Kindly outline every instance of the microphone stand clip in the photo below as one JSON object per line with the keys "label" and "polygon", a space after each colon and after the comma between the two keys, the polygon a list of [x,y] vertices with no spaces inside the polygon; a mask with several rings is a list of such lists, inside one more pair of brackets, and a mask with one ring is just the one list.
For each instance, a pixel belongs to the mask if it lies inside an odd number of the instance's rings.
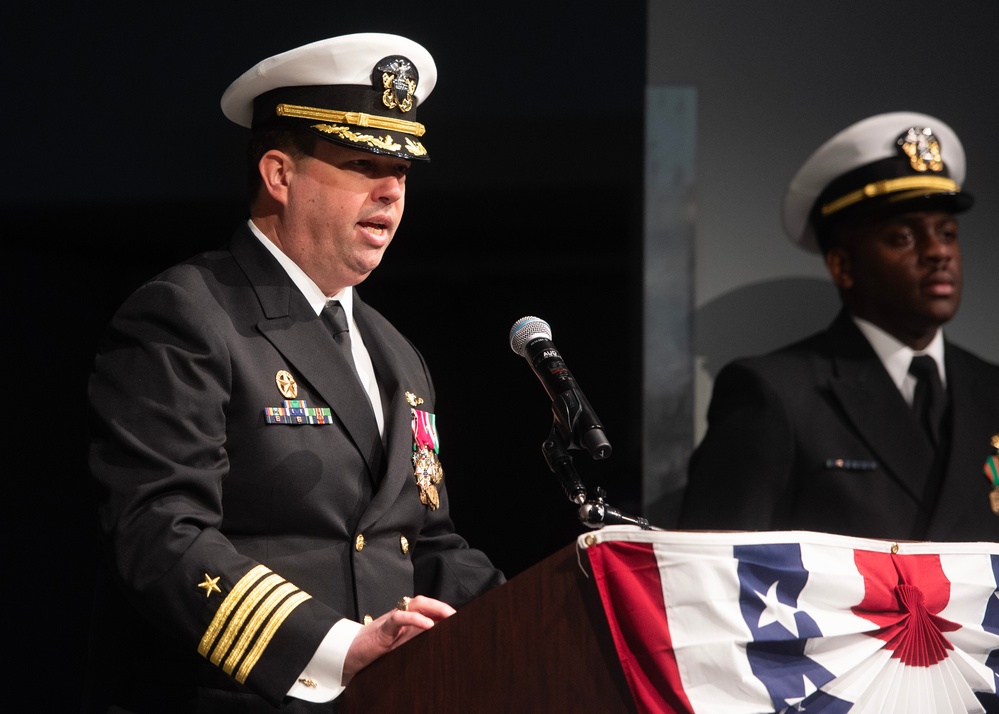
{"label": "microphone stand clip", "polygon": [[633,525],[645,530],[661,530],[650,525],[647,519],[627,514],[606,503],[606,491],[600,487],[595,488],[596,499],[587,500],[587,490],[574,467],[571,456],[560,431],[556,420],[548,437],[542,444],[542,451],[549,468],[556,476],[569,500],[579,506],[578,518],[587,528],[598,529],[606,525]]}

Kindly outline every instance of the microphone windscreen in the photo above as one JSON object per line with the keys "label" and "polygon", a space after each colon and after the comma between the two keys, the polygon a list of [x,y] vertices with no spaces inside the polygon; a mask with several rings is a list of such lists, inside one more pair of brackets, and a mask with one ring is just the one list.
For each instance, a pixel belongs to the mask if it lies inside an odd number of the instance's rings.
{"label": "microphone windscreen", "polygon": [[534,316],[525,316],[516,321],[511,328],[509,337],[511,349],[520,356],[527,358],[525,351],[526,344],[536,338],[541,337],[548,340],[552,340],[552,334],[550,326],[546,321]]}

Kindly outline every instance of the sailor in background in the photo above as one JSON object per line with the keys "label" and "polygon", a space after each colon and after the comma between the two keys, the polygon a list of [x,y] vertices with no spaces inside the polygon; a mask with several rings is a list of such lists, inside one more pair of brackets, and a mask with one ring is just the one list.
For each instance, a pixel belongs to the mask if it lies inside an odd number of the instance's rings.
{"label": "sailor in background", "polygon": [[810,156],[789,185],[783,205],[783,222],[789,237],[803,249],[822,254],[842,303],[841,313],[826,330],[767,355],[734,361],[720,372],[713,388],[706,436],[692,456],[680,527],[715,529],[802,529],[876,538],[951,541],[999,541],[999,480],[985,473],[999,441],[999,369],[946,340],[942,328],[958,311],[962,286],[958,215],[972,206],[972,198],[962,190],[966,157],[956,134],[938,118],[914,113],[888,113],[867,118],[838,133]]}

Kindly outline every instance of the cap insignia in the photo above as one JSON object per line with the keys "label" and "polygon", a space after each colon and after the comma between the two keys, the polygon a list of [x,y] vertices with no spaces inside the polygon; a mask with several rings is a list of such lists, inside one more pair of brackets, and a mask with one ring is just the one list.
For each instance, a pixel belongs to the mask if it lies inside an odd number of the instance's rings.
{"label": "cap insignia", "polygon": [[897,142],[903,153],[908,156],[912,167],[916,171],[922,173],[927,171],[940,172],[944,168],[939,142],[930,127],[910,127],[907,132],[900,136]]}
{"label": "cap insignia", "polygon": [[390,109],[397,108],[404,113],[413,108],[413,95],[416,90],[419,78],[417,70],[408,59],[398,56],[385,58],[375,65],[375,85],[379,85],[379,78],[376,74],[380,72],[380,85],[384,90],[382,97],[383,104]]}

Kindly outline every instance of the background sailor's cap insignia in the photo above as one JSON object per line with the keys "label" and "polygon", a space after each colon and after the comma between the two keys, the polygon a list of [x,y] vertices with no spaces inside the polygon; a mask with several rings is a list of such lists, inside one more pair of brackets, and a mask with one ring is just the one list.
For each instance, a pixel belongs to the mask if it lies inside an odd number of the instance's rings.
{"label": "background sailor's cap insignia", "polygon": [[930,127],[910,127],[898,140],[898,144],[905,155],[909,157],[912,168],[919,172],[931,171],[938,172],[943,171],[944,165],[941,155],[940,143]]}
{"label": "background sailor's cap insignia", "polygon": [[391,56],[383,59],[377,63],[373,72],[373,82],[376,88],[383,89],[382,101],[387,108],[392,109],[397,108],[404,113],[413,108],[413,96],[416,91],[419,80],[419,72],[409,59],[401,56]]}

